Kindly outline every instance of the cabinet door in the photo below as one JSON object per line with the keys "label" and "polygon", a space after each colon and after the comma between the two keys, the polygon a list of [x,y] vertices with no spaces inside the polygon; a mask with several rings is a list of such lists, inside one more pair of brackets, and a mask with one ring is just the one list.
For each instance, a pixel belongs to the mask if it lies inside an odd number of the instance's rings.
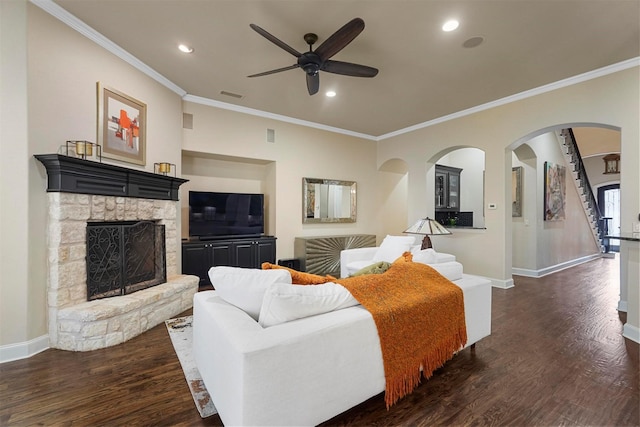
{"label": "cabinet door", "polygon": [[448,205],[447,207],[453,210],[459,210],[459,205],[460,175],[455,173],[450,172],[448,176]]}
{"label": "cabinet door", "polygon": [[257,255],[257,268],[260,268],[263,262],[275,263],[276,253],[276,248],[275,239],[261,239],[256,243]]}
{"label": "cabinet door", "polygon": [[435,210],[443,212],[455,212],[460,210],[460,176],[462,169],[448,166],[436,165],[435,174]]}
{"label": "cabinet door", "polygon": [[202,286],[210,284],[208,278],[208,270],[211,265],[210,250],[203,244],[188,244],[190,245],[183,244],[182,251],[182,274],[193,275],[200,277],[200,286]]}
{"label": "cabinet door", "polygon": [[435,176],[435,209],[442,209],[447,207],[447,173],[436,171]]}
{"label": "cabinet door", "polygon": [[234,256],[234,264],[236,267],[249,268],[257,268],[256,263],[255,250],[254,241],[244,241],[242,242],[237,242],[233,243],[232,249]]}
{"label": "cabinet door", "polygon": [[233,266],[234,261],[230,242],[216,242],[214,243],[208,243],[211,260],[210,264],[207,268],[207,272],[211,266]]}

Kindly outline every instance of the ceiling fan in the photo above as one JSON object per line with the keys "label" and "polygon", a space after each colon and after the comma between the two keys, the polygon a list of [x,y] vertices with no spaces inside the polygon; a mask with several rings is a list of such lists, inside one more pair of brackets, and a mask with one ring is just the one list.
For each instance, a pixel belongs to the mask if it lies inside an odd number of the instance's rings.
{"label": "ceiling fan", "polygon": [[297,63],[289,66],[251,75],[247,77],[258,77],[302,67],[306,74],[307,89],[311,96],[319,91],[319,71],[324,71],[336,74],[359,77],[373,77],[377,75],[378,69],[360,64],[331,60],[332,57],[345,47],[363,31],[365,24],[361,18],[354,18],[333,34],[313,51],[312,45],[318,41],[318,35],[311,33],[304,34],[304,40],[309,46],[309,51],[304,53],[299,52],[255,24],[250,24],[251,28],[271,42],[298,58]]}

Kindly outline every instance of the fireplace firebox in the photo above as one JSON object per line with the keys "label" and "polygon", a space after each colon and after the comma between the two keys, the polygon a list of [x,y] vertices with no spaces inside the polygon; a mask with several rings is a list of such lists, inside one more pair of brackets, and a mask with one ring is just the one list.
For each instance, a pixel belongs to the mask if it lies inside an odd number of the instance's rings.
{"label": "fireplace firebox", "polygon": [[87,222],[86,243],[87,300],[92,300],[128,294],[166,282],[165,226],[154,221],[115,221],[111,222]]}

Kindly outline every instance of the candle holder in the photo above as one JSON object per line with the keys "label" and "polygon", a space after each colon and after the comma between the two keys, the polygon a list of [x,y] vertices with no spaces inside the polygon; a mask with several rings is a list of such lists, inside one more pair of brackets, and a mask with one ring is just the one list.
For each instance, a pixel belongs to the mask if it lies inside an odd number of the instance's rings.
{"label": "candle holder", "polygon": [[80,140],[67,140],[66,143],[66,156],[74,156],[81,159],[86,160],[92,160],[101,162],[102,158],[102,148],[100,144],[93,143],[88,141]]}
{"label": "candle holder", "polygon": [[154,173],[165,175],[165,176],[171,173],[171,170],[173,170],[173,175],[175,178],[176,174],[176,165],[171,163],[163,162],[159,162],[161,163],[154,163]]}

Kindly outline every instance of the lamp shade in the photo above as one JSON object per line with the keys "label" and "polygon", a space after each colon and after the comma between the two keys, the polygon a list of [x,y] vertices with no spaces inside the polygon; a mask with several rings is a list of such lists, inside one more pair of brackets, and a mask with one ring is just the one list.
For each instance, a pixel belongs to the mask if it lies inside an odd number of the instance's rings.
{"label": "lamp shade", "polygon": [[425,235],[441,235],[452,234],[451,232],[435,220],[427,217],[427,218],[419,220],[406,230],[405,229],[404,233]]}
{"label": "lamp shade", "polygon": [[425,249],[432,248],[432,244],[429,235],[443,235],[452,234],[451,232],[435,220],[427,217],[427,218],[419,220],[406,230],[405,229],[404,233],[424,235],[425,236],[422,242],[421,249]]}

